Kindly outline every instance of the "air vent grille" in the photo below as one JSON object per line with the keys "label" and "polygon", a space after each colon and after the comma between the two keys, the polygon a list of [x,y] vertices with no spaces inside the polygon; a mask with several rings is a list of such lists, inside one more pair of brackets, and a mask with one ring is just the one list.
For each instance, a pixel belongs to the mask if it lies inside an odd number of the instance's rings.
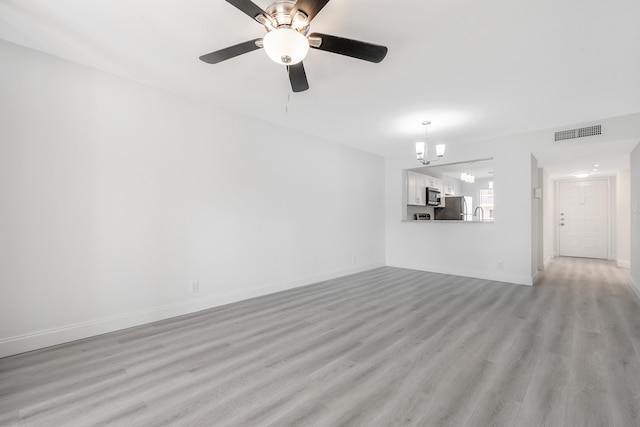
{"label": "air vent grille", "polygon": [[555,132],[555,141],[561,141],[571,139],[581,138],[585,137],[601,135],[602,133],[602,125],[596,125],[575,129],[567,130]]}

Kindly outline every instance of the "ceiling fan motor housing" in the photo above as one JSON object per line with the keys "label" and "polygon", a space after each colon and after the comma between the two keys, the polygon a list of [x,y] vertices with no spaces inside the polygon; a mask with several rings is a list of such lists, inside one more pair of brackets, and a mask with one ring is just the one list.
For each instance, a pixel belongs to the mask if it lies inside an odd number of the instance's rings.
{"label": "ceiling fan motor housing", "polygon": [[[285,27],[289,27],[305,35],[306,36],[309,31],[309,25],[306,14],[298,9],[292,17],[291,13],[294,9],[296,2],[288,0],[283,0],[281,1],[277,1],[266,8],[265,12],[271,16],[276,23],[276,28]],[[269,25],[270,23],[266,23],[265,26],[268,31],[275,29]]]}
{"label": "ceiling fan motor housing", "polygon": [[264,20],[263,24],[267,30],[267,34],[264,37],[262,43],[267,54],[273,61],[282,65],[294,65],[300,63],[305,57],[309,50],[309,40],[305,37],[309,30],[309,24],[307,21],[307,16],[302,12],[298,10],[294,12],[295,1],[283,0],[271,4],[265,11],[272,19]]}

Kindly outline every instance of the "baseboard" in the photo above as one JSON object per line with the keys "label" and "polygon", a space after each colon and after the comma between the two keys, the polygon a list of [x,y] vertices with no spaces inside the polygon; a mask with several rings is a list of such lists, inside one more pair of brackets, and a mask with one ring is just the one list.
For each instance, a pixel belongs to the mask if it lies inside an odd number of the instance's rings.
{"label": "baseboard", "polygon": [[456,269],[451,270],[437,266],[432,266],[405,264],[387,264],[388,266],[393,267],[404,268],[423,271],[467,277],[493,281],[511,283],[518,285],[532,286],[534,282],[534,276],[523,276],[507,273],[501,270],[497,272],[464,270]]}
{"label": "baseboard", "polygon": [[103,318],[3,339],[0,339],[0,357],[4,357],[35,350],[124,329],[220,306],[248,299],[320,282],[385,266],[384,262],[360,266],[301,277],[295,279],[272,283],[250,289],[216,294],[133,312]]}
{"label": "baseboard", "polygon": [[540,270],[537,270],[533,275],[531,279],[531,283],[532,285],[535,284],[540,276]]}
{"label": "baseboard", "polygon": [[630,261],[626,260],[616,260],[616,265],[621,268],[623,268],[630,269],[631,265],[630,266]]}

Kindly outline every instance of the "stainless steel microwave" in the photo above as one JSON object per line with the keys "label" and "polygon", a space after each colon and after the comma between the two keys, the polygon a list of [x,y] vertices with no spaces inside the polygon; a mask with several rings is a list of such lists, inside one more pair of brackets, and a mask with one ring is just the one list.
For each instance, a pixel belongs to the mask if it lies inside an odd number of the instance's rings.
{"label": "stainless steel microwave", "polygon": [[426,197],[427,205],[430,206],[439,206],[440,204],[440,200],[441,194],[440,189],[427,187],[426,190]]}

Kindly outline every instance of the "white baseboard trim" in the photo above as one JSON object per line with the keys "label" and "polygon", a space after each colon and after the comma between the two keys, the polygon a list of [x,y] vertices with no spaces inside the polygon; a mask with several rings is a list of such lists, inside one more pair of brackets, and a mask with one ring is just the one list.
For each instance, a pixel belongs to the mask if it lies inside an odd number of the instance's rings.
{"label": "white baseboard trim", "polygon": [[616,265],[621,268],[623,268],[630,269],[631,265],[630,266],[630,261],[626,260],[616,260]]}
{"label": "white baseboard trim", "polygon": [[533,275],[531,279],[531,285],[535,284],[538,279],[540,275],[540,269],[533,274]]}
{"label": "white baseboard trim", "polygon": [[393,267],[404,268],[422,271],[453,275],[480,279],[500,282],[511,283],[519,285],[532,286],[534,282],[534,276],[523,276],[510,274],[503,271],[494,273],[489,271],[477,271],[454,269],[456,270],[451,270],[437,266],[414,265],[406,264],[387,264],[388,266]]}
{"label": "white baseboard trim", "polygon": [[320,282],[385,266],[385,263],[375,263],[329,272],[316,274],[285,281],[271,283],[266,285],[250,289],[216,294],[137,311],[64,326],[8,338],[0,339],[0,357],[4,357],[61,344],[77,340],[120,330],[191,313],[248,299]]}

